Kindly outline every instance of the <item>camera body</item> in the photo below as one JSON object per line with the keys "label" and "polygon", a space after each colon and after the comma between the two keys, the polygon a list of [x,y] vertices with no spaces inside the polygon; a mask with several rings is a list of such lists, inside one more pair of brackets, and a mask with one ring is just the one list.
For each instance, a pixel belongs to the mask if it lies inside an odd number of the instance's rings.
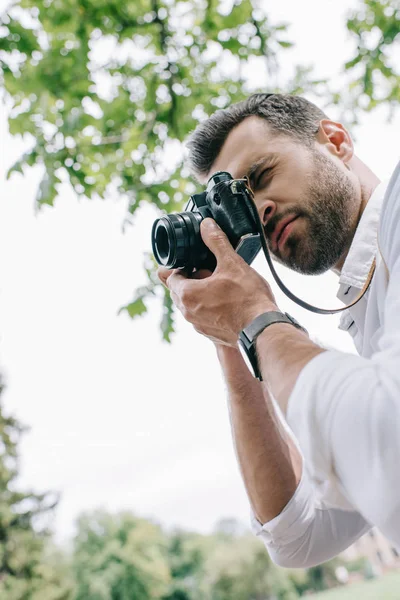
{"label": "camera body", "polygon": [[153,253],[158,264],[170,269],[183,268],[190,271],[202,269],[214,270],[216,266],[216,261],[215,257],[203,242],[200,232],[200,224],[203,219],[209,217],[214,219],[227,236],[234,250],[249,264],[253,262],[261,247],[260,235],[252,211],[253,197],[245,179],[233,179],[229,173],[221,171],[215,173],[209,180],[205,191],[191,196],[185,208],[185,212],[167,215],[156,220],[153,225],[151,234]]}

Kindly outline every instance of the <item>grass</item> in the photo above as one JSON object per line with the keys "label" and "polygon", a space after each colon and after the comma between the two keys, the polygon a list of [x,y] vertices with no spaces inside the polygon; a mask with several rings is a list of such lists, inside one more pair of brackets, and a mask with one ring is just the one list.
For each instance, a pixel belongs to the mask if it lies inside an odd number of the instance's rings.
{"label": "grass", "polygon": [[381,578],[365,582],[353,584],[347,586],[339,589],[331,590],[310,596],[314,600],[400,600],[400,571],[395,571],[387,574]]}

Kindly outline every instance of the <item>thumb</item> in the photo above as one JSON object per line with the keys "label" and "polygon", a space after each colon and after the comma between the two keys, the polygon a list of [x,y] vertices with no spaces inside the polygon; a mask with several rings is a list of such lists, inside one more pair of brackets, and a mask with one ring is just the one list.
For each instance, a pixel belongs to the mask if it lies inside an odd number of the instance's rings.
{"label": "thumb", "polygon": [[212,218],[205,218],[201,223],[200,231],[203,240],[206,245],[216,257],[217,261],[227,255],[228,252],[233,252],[233,249],[225,233]]}

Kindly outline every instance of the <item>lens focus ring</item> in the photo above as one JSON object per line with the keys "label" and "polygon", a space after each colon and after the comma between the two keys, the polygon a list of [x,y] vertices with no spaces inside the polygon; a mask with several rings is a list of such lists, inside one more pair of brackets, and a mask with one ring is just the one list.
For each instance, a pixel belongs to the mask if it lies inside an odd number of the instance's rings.
{"label": "lens focus ring", "polygon": [[153,226],[152,237],[153,253],[158,263],[168,268],[178,268],[190,265],[192,256],[194,232],[194,227],[199,233],[199,226],[195,227],[198,221],[194,213],[183,213],[179,214],[171,214],[156,221]]}

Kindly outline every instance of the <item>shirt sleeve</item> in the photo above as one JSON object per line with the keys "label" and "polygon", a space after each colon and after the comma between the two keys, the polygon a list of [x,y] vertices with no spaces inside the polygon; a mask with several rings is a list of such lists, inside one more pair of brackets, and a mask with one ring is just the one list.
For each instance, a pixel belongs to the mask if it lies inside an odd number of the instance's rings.
{"label": "shirt sleeve", "polygon": [[315,481],[311,483],[308,471],[309,464],[305,464],[304,455],[297,439],[285,419],[275,400],[271,398],[277,415],[281,422],[282,426],[300,452],[303,462],[301,479],[295,493],[281,513],[267,523],[261,524],[252,509],[250,515],[252,530],[264,543],[273,561],[281,567],[294,568],[308,568],[329,560],[344,550],[362,535],[370,529],[370,524],[346,502],[341,501],[345,506],[345,510],[329,506],[320,499],[321,495]]}
{"label": "shirt sleeve", "polygon": [[399,474],[400,452],[400,170],[398,166],[389,186],[389,193],[386,197],[379,234],[382,254],[389,271],[389,278],[383,306],[377,351],[370,358],[334,351],[327,351],[313,358],[302,370],[289,400],[287,419],[298,439],[312,476],[317,479],[329,478],[332,473],[337,477],[349,501],[367,522],[377,526],[381,531],[395,546],[400,547],[400,479]]}
{"label": "shirt sleeve", "polygon": [[295,493],[289,502],[280,514],[270,521],[262,525],[251,510],[251,524],[253,532],[262,539],[274,563],[282,567],[291,568],[308,568],[324,562],[332,558],[344,550],[371,528],[370,524],[357,512],[327,507],[323,502],[317,500],[315,492],[304,469],[302,477]]}
{"label": "shirt sleeve", "polygon": [[[325,561],[343,550],[375,524],[395,546],[400,549],[400,480],[399,473],[400,451],[400,163],[389,185],[379,233],[383,258],[389,270],[389,279],[382,315],[382,322],[378,350],[370,359],[332,350],[316,355],[303,369],[289,399],[287,420],[299,443],[307,469],[303,469],[302,479],[293,497],[281,513],[263,526],[252,514],[253,531],[263,539],[273,560],[283,567],[308,567]],[[336,479],[354,511],[332,508],[317,499],[315,490],[333,477]]]}

